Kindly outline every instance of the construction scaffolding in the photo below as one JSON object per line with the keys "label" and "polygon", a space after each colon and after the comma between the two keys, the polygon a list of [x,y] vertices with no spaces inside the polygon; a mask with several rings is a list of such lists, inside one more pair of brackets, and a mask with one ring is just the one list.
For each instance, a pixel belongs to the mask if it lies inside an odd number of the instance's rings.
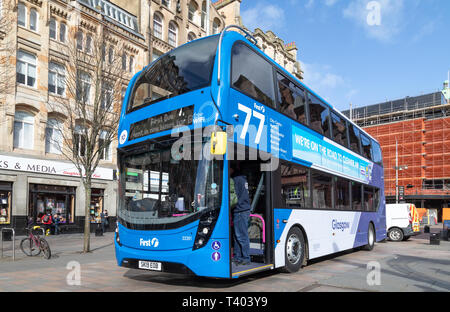
{"label": "construction scaffolding", "polygon": [[[404,195],[411,198],[422,199],[422,203],[419,207],[423,206],[423,200],[427,198],[450,198],[450,102],[444,98],[442,91],[429,94],[392,101],[355,109],[351,112],[347,111],[343,112],[356,123],[380,142],[383,154],[385,179],[385,197],[396,197],[396,171],[398,171],[398,185],[404,188]],[[398,142],[398,152],[396,155],[396,142]],[[450,200],[446,200],[443,206],[447,205]],[[398,167],[396,167],[396,157],[398,157]]]}

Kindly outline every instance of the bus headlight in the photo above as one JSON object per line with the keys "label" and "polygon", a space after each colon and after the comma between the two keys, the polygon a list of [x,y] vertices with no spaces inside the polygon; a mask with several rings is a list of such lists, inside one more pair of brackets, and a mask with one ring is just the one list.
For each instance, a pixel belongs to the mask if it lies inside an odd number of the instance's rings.
{"label": "bus headlight", "polygon": [[198,227],[196,237],[194,243],[193,250],[195,250],[205,246],[207,242],[210,238],[218,217],[218,209],[214,209],[206,212],[200,217],[200,221]]}
{"label": "bus headlight", "polygon": [[116,222],[116,230],[115,228],[116,242],[120,245],[118,246],[122,246],[120,241],[119,230],[118,222]]}

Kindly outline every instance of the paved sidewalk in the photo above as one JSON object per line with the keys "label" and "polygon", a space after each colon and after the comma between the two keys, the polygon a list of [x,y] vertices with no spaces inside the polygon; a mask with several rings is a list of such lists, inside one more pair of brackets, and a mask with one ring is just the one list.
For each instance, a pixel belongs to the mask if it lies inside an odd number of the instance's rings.
{"label": "paved sidewalk", "polygon": [[[48,237],[49,242],[55,256],[48,261],[40,257],[24,257],[18,250],[16,262],[8,257],[0,261],[0,292],[33,292],[40,291],[55,292],[128,291],[151,292],[249,292],[268,292],[364,291],[450,291],[450,242],[443,241],[440,246],[430,245],[427,239],[413,238],[405,242],[393,242],[377,243],[373,252],[359,251],[348,251],[310,261],[307,267],[294,274],[283,274],[276,271],[265,272],[237,280],[218,280],[175,274],[137,270],[118,267],[114,256],[113,233],[107,233],[102,237],[91,236],[92,253],[82,254],[83,234],[74,234]],[[381,270],[381,285],[370,286],[367,282],[368,266],[371,262],[379,262]],[[79,265],[80,285],[72,284],[74,268],[73,264]]]}

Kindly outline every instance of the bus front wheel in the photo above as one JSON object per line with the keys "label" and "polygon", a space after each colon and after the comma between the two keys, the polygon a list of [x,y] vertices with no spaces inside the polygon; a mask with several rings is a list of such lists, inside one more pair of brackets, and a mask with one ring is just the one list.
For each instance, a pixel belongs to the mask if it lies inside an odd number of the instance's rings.
{"label": "bus front wheel", "polygon": [[301,267],[304,261],[305,253],[305,242],[303,234],[301,230],[296,227],[292,227],[289,231],[286,239],[285,248],[285,261],[286,265],[282,270],[287,273],[294,273],[298,271]]}

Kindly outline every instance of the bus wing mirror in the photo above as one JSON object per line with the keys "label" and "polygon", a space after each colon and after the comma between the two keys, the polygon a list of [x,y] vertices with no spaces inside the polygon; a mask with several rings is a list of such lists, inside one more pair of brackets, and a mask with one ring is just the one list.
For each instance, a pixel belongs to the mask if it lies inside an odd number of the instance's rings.
{"label": "bus wing mirror", "polygon": [[227,143],[227,133],[222,131],[216,131],[218,132],[213,132],[211,135],[211,154],[214,155],[223,155],[226,153]]}

